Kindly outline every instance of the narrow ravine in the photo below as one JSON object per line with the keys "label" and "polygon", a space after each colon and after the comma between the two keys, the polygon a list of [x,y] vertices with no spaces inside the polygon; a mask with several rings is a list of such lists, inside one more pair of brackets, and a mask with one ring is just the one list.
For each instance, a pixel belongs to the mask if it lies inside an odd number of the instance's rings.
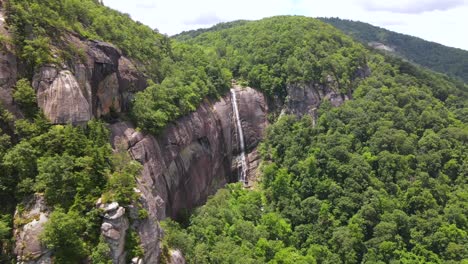
{"label": "narrow ravine", "polygon": [[238,164],[237,168],[238,167],[240,162],[241,171],[239,177],[239,181],[243,182],[243,183],[247,184],[247,166],[245,150],[245,146],[242,126],[238,109],[236,94],[235,89],[231,89],[233,110],[234,114],[239,142],[240,152],[239,156],[237,160]]}

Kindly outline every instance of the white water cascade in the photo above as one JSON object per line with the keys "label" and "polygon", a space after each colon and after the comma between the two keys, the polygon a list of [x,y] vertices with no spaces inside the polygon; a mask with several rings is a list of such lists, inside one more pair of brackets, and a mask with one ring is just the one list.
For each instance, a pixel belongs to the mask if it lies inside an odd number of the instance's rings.
{"label": "white water cascade", "polygon": [[245,152],[245,148],[243,132],[240,119],[237,102],[235,90],[231,89],[232,100],[233,110],[236,121],[236,125],[238,132],[239,143],[240,149],[240,153],[239,157],[238,162],[240,162],[241,171],[240,175],[239,180],[240,181],[246,184],[247,182],[247,165]]}

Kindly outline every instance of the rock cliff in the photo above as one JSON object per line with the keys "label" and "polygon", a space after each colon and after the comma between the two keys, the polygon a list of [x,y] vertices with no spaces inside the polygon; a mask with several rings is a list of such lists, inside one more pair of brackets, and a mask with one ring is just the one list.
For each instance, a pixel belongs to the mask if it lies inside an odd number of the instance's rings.
{"label": "rock cliff", "polygon": [[129,228],[129,222],[128,218],[125,214],[126,211],[124,207],[119,206],[119,204],[115,202],[108,204],[102,204],[100,199],[97,203],[97,207],[102,210],[103,214],[103,222],[101,226],[101,233],[108,244],[111,250],[111,259],[113,263],[121,264],[125,263],[126,258],[125,245],[125,240],[128,228]]}
{"label": "rock cliff", "polygon": [[[169,126],[158,136],[145,135],[136,131],[130,123],[122,122],[111,125],[112,137],[114,141],[123,137],[133,158],[143,164],[143,172],[138,180],[138,187],[146,198],[149,205],[150,211],[156,211],[158,220],[169,216],[175,218],[183,217],[190,209],[205,202],[206,198],[227,183],[237,181],[237,167],[234,161],[239,150],[231,103],[231,98],[228,94],[217,101],[206,101],[200,105],[196,111],[179,119]],[[265,98],[262,94],[250,88],[237,88],[241,122],[245,135],[249,153],[255,152],[256,147],[263,137],[267,123],[267,110]],[[252,162],[253,166],[249,170],[254,174],[257,164]]]}
{"label": "rock cliff", "polygon": [[[287,95],[284,105],[282,108],[282,114],[291,114],[299,116],[310,115],[316,118],[317,110],[323,101],[329,101],[333,107],[339,106],[347,100],[352,99],[352,90],[348,90],[348,94],[343,94],[339,91],[338,86],[331,76],[328,76],[327,82],[324,84],[317,83],[299,84],[290,84],[286,87]],[[358,68],[354,75],[353,82],[355,86],[357,86],[357,82],[371,75],[370,69],[367,67]]]}
{"label": "rock cliff", "polygon": [[39,236],[42,232],[44,228],[44,225],[48,220],[51,210],[46,206],[44,198],[40,195],[36,194],[27,201],[22,204],[26,205],[22,211],[17,210],[15,213],[15,229],[14,233],[15,239],[15,246],[14,251],[17,257],[17,262],[23,264],[48,264],[52,263],[51,256],[51,252],[44,247],[39,240]]}
{"label": "rock cliff", "polygon": [[87,121],[94,117],[101,117],[113,112],[127,111],[134,93],[147,87],[145,75],[139,72],[131,61],[123,56],[119,49],[108,43],[96,41],[82,40],[71,34],[66,37],[64,41],[73,45],[84,52],[84,57],[68,65],[50,65],[42,66],[34,75],[32,84],[37,93],[38,104],[48,118],[55,124],[68,123],[79,124]]}
{"label": "rock cliff", "polygon": [[[162,234],[158,221],[167,217],[180,218],[186,217],[191,209],[204,203],[208,196],[212,194],[227,183],[237,181],[237,167],[235,163],[235,158],[238,153],[238,141],[234,124],[231,98],[228,94],[218,100],[207,100],[200,105],[196,111],[175,121],[157,136],[147,135],[137,131],[130,122],[121,122],[110,125],[112,142],[124,140],[132,157],[143,164],[143,171],[137,180],[137,184],[140,194],[140,202],[149,213],[148,219],[138,222],[134,222],[133,227],[140,236],[145,255],[143,263],[152,263],[160,255],[159,240]],[[250,88],[236,88],[239,102],[242,106],[240,112],[242,126],[246,134],[246,140],[251,157],[257,157],[255,149],[262,138],[267,124],[267,110],[265,98],[262,94]],[[249,170],[253,176],[258,163],[252,161],[252,166]],[[177,255],[174,261],[182,261]]]}

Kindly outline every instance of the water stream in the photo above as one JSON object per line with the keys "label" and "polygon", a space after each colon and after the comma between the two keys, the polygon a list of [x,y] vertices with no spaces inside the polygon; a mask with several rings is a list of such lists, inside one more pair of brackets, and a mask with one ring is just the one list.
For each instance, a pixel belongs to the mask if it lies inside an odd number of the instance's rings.
{"label": "water stream", "polygon": [[240,162],[241,171],[239,179],[240,182],[247,183],[247,166],[245,150],[245,145],[244,140],[243,131],[239,114],[237,102],[236,94],[234,89],[231,89],[232,99],[233,110],[235,118],[238,137],[239,141],[240,153],[239,157],[238,162]]}

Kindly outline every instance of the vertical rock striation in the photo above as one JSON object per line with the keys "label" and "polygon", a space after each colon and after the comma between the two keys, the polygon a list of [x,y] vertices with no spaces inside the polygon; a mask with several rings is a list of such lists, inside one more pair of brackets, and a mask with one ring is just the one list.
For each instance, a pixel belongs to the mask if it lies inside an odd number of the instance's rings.
{"label": "vertical rock striation", "polygon": [[38,104],[48,118],[55,124],[67,123],[78,124],[86,122],[92,118],[104,116],[114,112],[129,111],[129,102],[133,99],[133,94],[144,89],[147,85],[145,76],[137,70],[133,63],[122,55],[119,49],[108,43],[96,41],[83,41],[73,35],[68,35],[65,40],[84,51],[86,55],[82,59],[64,66],[50,65],[42,66],[33,77],[33,86],[37,92]]}
{"label": "vertical rock striation", "polygon": [[[111,125],[112,137],[115,141],[119,137],[123,137],[133,158],[144,165],[141,177],[137,178],[138,186],[148,203],[150,212],[155,210],[157,219],[162,219],[168,216],[176,218],[182,217],[191,209],[205,202],[208,196],[227,183],[238,180],[237,172],[233,166],[233,158],[239,154],[238,145],[230,94],[217,101],[206,101],[200,105],[196,111],[172,123],[158,136],[145,135],[135,130],[129,122],[122,122]],[[253,152],[263,136],[267,123],[267,112],[266,101],[262,94],[250,88],[237,88],[240,121],[245,134],[247,154]],[[248,170],[254,172],[256,167]]]}

